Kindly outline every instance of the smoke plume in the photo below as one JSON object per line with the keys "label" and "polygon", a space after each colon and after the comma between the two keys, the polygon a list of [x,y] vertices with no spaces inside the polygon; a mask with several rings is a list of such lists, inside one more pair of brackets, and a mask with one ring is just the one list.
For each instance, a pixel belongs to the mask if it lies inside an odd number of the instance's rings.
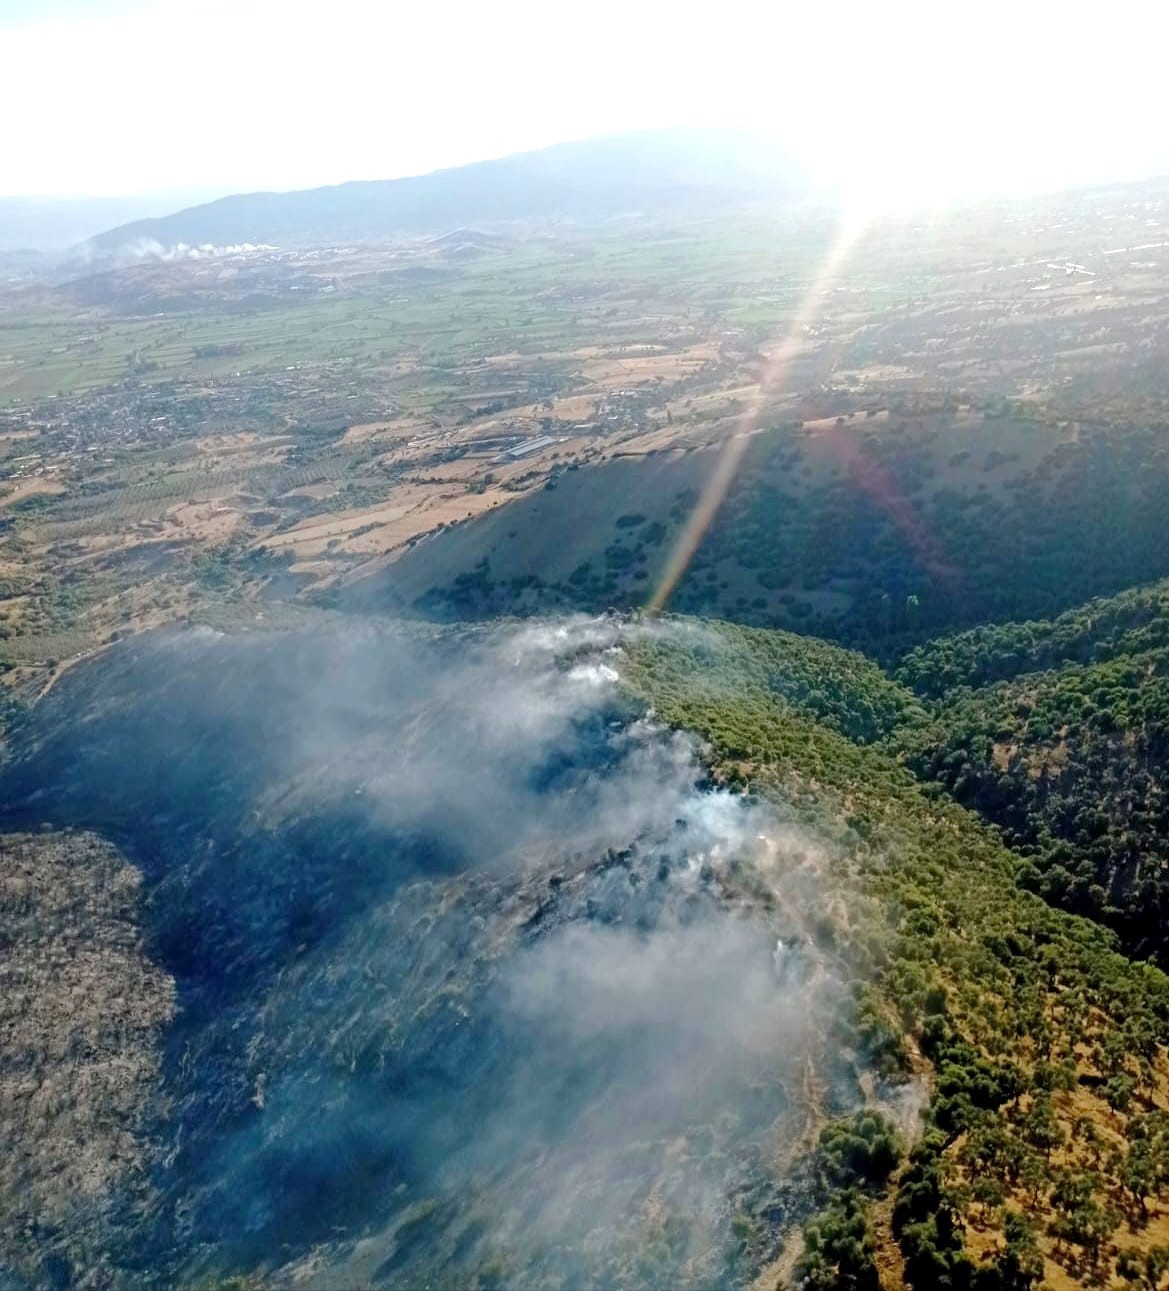
{"label": "smoke plume", "polygon": [[177,984],[180,1010],[168,1042],[169,1118],[157,1127],[157,1185],[166,1202],[148,1226],[140,1258],[183,1277],[267,1269],[279,1283],[384,1285],[723,1286],[746,1280],[804,1204],[797,1151],[824,1108],[809,1106],[809,1074],[842,1105],[853,1096],[827,1038],[842,988],[804,923],[818,895],[818,848],[767,808],[709,785],[693,740],[655,724],[619,682],[630,633],[654,630],[598,619],[445,633],[409,632],[384,623],[330,618],[306,630],[221,634],[205,629],[132,642],[66,677],[42,705],[29,747],[2,787],[23,813],[104,830],[144,869],[152,944]]}

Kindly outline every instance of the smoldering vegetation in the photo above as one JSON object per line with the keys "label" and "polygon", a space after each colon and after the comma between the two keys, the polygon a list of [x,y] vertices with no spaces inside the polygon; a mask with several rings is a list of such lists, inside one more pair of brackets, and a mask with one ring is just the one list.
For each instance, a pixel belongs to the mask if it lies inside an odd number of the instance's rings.
{"label": "smoldering vegetation", "polygon": [[[143,872],[144,931],[153,960],[176,980],[178,1011],[164,1038],[165,1111],[150,1126],[151,1184],[106,1232],[102,1259],[124,1285],[258,1272],[278,1286],[720,1286],[747,1284],[805,1208],[805,1153],[821,1118],[856,1102],[855,1074],[831,1036],[842,989],[830,958],[807,931],[821,894],[817,845],[766,809],[708,784],[691,740],[658,727],[619,686],[623,641],[637,627],[598,620],[436,633],[330,618],[309,629],[224,635],[205,629],[135,639],[65,676],[19,736],[0,783],[8,826],[88,827],[114,840]],[[54,1267],[85,1286],[94,1252],[57,1241]]]}

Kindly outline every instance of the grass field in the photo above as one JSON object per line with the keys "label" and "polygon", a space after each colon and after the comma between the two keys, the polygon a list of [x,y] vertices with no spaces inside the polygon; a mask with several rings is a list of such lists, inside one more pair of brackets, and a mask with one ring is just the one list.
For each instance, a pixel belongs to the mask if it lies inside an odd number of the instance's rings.
{"label": "grass field", "polygon": [[134,373],[153,382],[184,376],[212,379],[236,372],[254,372],[343,359],[363,363],[389,363],[407,352],[430,364],[455,365],[508,350],[570,349],[616,330],[625,340],[654,339],[663,326],[684,322],[689,311],[724,305],[741,291],[759,293],[761,283],[788,284],[759,297],[753,309],[758,324],[777,326],[797,295],[827,233],[823,227],[776,235],[765,225],[609,235],[509,247],[506,252],[451,269],[443,265],[420,277],[392,271],[338,277],[334,290],[307,292],[291,301],[273,298],[242,309],[226,290],[190,302],[157,296],[166,312],[120,318],[93,307],[80,311],[52,298],[30,302],[22,297],[0,302],[0,403],[91,390]]}

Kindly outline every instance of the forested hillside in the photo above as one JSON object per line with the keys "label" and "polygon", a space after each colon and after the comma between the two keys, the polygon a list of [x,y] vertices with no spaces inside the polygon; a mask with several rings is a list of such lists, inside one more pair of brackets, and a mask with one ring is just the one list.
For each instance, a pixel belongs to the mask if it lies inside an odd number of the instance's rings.
{"label": "forested hillside", "polygon": [[[1165,429],[1159,425],[1085,425],[992,404],[975,408],[922,397],[872,416],[857,413],[830,423],[783,424],[749,439],[728,492],[668,602],[675,611],[806,633],[848,644],[888,662],[940,634],[979,624],[1058,614],[1086,600],[1169,574],[1169,545],[1164,524],[1169,498]],[[379,609],[453,621],[570,609],[637,608],[658,588],[712,467],[711,453],[700,448],[563,470],[529,496],[422,541],[387,568],[329,595],[342,608]],[[1139,620],[1140,605],[1118,613]]]}
{"label": "forested hillside", "polygon": [[[0,1291],[424,1291],[1169,1291],[1169,179],[918,209],[885,156],[856,210],[857,133],[835,109],[795,130],[841,133],[841,192],[771,140],[737,130],[655,130],[558,144],[422,175],[229,197],[99,234],[73,256],[0,261]],[[669,49],[653,23],[653,55],[677,85]],[[977,189],[979,149],[953,150]]]}
{"label": "forested hillside", "polygon": [[[273,1268],[355,1269],[375,1249],[382,1278],[446,1287],[554,1286],[562,1255],[554,1248],[486,1247],[426,1182],[361,1196],[328,1182],[351,1143],[346,1097],[380,1109],[395,1091],[440,1069],[491,1103],[488,1055],[508,1052],[471,996],[462,940],[492,912],[481,964],[492,965],[509,937],[540,941],[575,918],[643,943],[665,893],[676,893],[681,928],[700,915],[719,864],[717,946],[754,918],[769,920],[759,1001],[795,1001],[811,1038],[776,1094],[755,1083],[748,1104],[767,1143],[785,1135],[782,1161],[758,1157],[719,1213],[718,1271],[692,1284],[833,1291],[1024,1291],[1041,1287],[1158,1287],[1169,1264],[1169,988],[1155,931],[1164,822],[1159,787],[1169,701],[1158,587],[1041,622],[942,639],[911,653],[897,678],[870,658],[813,637],[710,620],[608,617],[454,630],[361,623],[336,656],[309,630],[192,631],[125,643],[67,678],[12,731],[26,753],[7,768],[6,792],[30,821],[114,827],[146,865],[147,909],[178,991],[175,1035],[201,1047],[202,1062],[166,1057],[163,1080],[181,1099],[191,1146],[159,1183],[199,1213],[206,1258],[192,1265],[185,1236],[163,1223],[147,1248],[128,1235],[118,1257],[241,1276],[256,1291],[283,1286]],[[551,784],[582,817],[551,819],[549,839],[574,851],[488,902],[490,878],[454,879],[451,853],[411,841],[420,828],[465,829],[473,847],[510,857],[520,821]],[[651,732],[662,759],[644,799],[667,823],[666,842],[584,851],[592,809],[579,801],[605,772],[594,744],[621,751],[623,776],[646,756],[633,731]],[[526,742],[534,712],[573,693],[584,706],[558,735],[494,805],[494,755],[450,790],[432,783],[513,722]],[[685,1207],[646,1220],[651,1241],[603,1251],[613,1286],[689,1284]],[[371,981],[393,981],[419,954],[431,967],[437,1012],[408,1001],[401,1016],[425,1027],[422,1062],[382,1051],[399,1015],[366,1012]],[[727,1169],[706,1136],[731,1123],[719,1112],[669,1140],[672,1178]],[[397,801],[410,833],[360,823],[363,799],[396,780],[395,756],[422,769]],[[221,1098],[257,1129],[230,1189],[217,1169]],[[292,1073],[319,1124],[319,1136],[299,1146],[270,1087]],[[732,809],[751,825],[745,851],[703,850],[702,820]],[[738,997],[738,971],[706,1000],[746,1018],[742,1034],[779,1040],[764,1014]],[[398,1128],[362,1119],[361,1152],[389,1154]],[[352,1010],[340,1026],[329,1002],[351,953]],[[218,1019],[225,974],[235,974],[241,1032]],[[575,976],[564,972],[554,1015],[576,1017]],[[329,1109],[318,1106],[318,1068],[347,1093]],[[510,645],[460,678],[453,673],[503,634]],[[458,1093],[461,1138],[477,1139],[470,1092]],[[688,798],[659,800],[682,756]],[[353,1017],[368,1028],[369,1057],[353,1067]],[[264,1023],[268,972],[286,1021]],[[528,1082],[516,1125],[527,1127],[541,1076]],[[547,1144],[524,1128],[522,1159],[542,1160]],[[191,733],[183,758],[167,753],[173,723]],[[346,681],[328,703],[313,687],[334,671]],[[655,1101],[675,1078],[674,1059],[653,1077]],[[346,616],[328,616],[314,631],[346,633]],[[80,1249],[64,1232],[49,1236],[72,1261]],[[599,1082],[621,1046],[599,1063],[582,1062]],[[693,732],[701,743],[672,741],[661,725]],[[642,1224],[643,1211],[620,1204],[620,1223]],[[998,676],[979,689],[942,678]],[[595,710],[598,685],[625,688]],[[698,1047],[713,1054],[727,1037],[712,1032]],[[241,1216],[235,1189],[257,1203]]]}
{"label": "forested hillside", "polygon": [[1043,671],[1068,662],[1093,663],[1138,653],[1169,644],[1169,583],[1161,582],[1087,602],[1048,620],[986,624],[959,634],[938,638],[908,652],[897,671],[898,679],[920,694],[936,698],[959,686],[977,687],[1027,673]]}
{"label": "forested hillside", "polygon": [[[1169,982],[1158,970],[1125,959],[1110,931],[1052,908],[1018,882],[1027,868],[969,813],[911,777],[888,753],[858,745],[813,719],[805,701],[763,691],[756,679],[786,660],[793,675],[802,671],[805,642],[709,627],[737,658],[719,694],[703,680],[703,661],[691,645],[650,639],[632,651],[631,678],[664,718],[704,735],[716,773],[752,794],[780,802],[811,830],[832,832],[825,865],[838,894],[827,902],[821,935],[854,966],[855,1023],[841,1042],[881,1056],[890,1068],[924,1080],[930,1093],[923,1129],[903,1134],[870,1118],[824,1125],[819,1168],[824,1209],[808,1227],[794,1273],[805,1287],[1023,1288],[1041,1285],[1159,1285],[1141,1278],[1165,1261],[1164,1226],[1169,1218]],[[830,697],[841,714],[865,710],[876,687],[863,662],[841,654]]]}
{"label": "forested hillside", "polygon": [[779,630],[765,630],[719,621],[672,618],[664,638],[649,636],[642,644],[639,659],[644,668],[660,657],[668,667],[661,684],[672,686],[683,673],[688,697],[716,703],[728,694],[742,704],[782,705],[863,745],[891,736],[898,729],[924,722],[927,711],[912,692],[888,676],[875,662],[827,642]]}
{"label": "forested hillside", "polygon": [[1051,621],[991,627],[930,644],[912,653],[898,674],[925,695],[936,695],[931,722],[898,737],[907,762],[922,777],[940,782],[959,800],[1001,827],[1005,840],[1028,859],[1020,880],[1055,904],[1115,926],[1130,953],[1165,962],[1169,944],[1165,928],[1169,904],[1169,809],[1165,790],[1169,759],[1169,589],[1162,583],[1092,604]]}

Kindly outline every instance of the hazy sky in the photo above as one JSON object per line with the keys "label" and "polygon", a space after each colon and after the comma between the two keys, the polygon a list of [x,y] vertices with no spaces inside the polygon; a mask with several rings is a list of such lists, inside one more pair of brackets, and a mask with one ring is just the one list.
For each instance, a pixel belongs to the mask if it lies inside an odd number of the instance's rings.
{"label": "hazy sky", "polygon": [[824,177],[873,194],[945,199],[956,192],[1024,188],[1169,170],[1161,76],[1169,9],[1161,0],[1123,0],[1086,4],[1068,0],[928,0],[687,3],[627,0],[478,0],[204,0],[0,0],[0,119],[5,122],[0,194],[115,194],[157,189],[290,187],[414,173],[576,137],[667,124],[742,124],[773,130],[811,159]]}

